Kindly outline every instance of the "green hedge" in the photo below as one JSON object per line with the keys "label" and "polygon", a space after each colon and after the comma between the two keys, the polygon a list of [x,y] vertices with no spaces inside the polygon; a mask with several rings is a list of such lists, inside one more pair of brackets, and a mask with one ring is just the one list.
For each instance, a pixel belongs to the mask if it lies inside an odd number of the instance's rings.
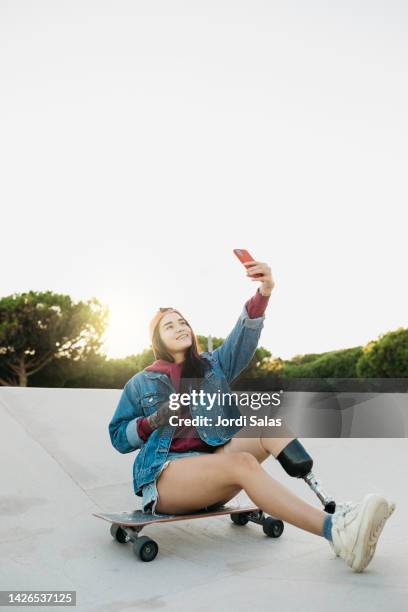
{"label": "green hedge", "polygon": [[363,352],[362,347],[354,347],[354,348],[339,350],[325,353],[310,361],[306,360],[302,363],[298,364],[291,361],[285,361],[283,367],[282,376],[292,378],[353,378],[357,377],[356,366]]}
{"label": "green hedge", "polygon": [[408,330],[401,327],[395,331],[381,335],[378,340],[370,342],[363,350],[363,353],[357,364],[357,374],[359,377],[374,378],[403,378],[408,377]]}

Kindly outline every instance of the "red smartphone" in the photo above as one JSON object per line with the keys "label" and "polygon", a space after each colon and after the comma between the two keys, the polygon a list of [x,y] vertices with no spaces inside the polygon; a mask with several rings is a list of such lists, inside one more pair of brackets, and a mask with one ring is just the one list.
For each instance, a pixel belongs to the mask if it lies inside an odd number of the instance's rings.
{"label": "red smartphone", "polygon": [[[233,251],[234,253],[240,261],[240,262],[244,264],[245,263],[255,261],[253,257],[251,256],[247,250],[243,249],[234,249]],[[261,273],[256,273],[258,274],[253,275],[253,278],[263,277]],[[245,268],[250,268],[249,266],[245,266]]]}

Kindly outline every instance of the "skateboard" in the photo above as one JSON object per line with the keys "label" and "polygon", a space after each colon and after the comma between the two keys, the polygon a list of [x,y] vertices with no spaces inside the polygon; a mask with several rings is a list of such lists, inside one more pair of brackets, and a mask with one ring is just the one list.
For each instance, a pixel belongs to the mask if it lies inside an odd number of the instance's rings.
{"label": "skateboard", "polygon": [[145,562],[153,561],[157,555],[159,548],[157,542],[147,536],[139,536],[140,531],[147,525],[219,516],[229,515],[233,523],[238,526],[243,526],[250,522],[261,525],[266,536],[274,538],[280,537],[284,529],[284,523],[279,519],[264,515],[262,510],[251,505],[225,505],[213,510],[199,511],[190,514],[176,515],[143,513],[140,509],[132,512],[106,513],[93,513],[94,516],[111,523],[110,532],[112,536],[117,542],[124,544],[131,541],[133,546],[133,552],[139,559]]}

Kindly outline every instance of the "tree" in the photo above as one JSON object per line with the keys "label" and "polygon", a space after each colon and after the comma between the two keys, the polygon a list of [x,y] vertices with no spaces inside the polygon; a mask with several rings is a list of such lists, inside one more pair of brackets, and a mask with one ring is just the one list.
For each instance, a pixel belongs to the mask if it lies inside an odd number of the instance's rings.
{"label": "tree", "polygon": [[362,346],[355,347],[326,352],[319,355],[314,359],[308,360],[307,358],[299,363],[299,358],[294,362],[293,360],[285,361],[283,369],[283,376],[289,378],[357,378],[356,367],[357,363],[362,353]]}
{"label": "tree", "polygon": [[69,296],[47,292],[30,292],[12,295],[0,299],[0,385],[27,386],[28,378],[55,359],[66,358],[76,361],[99,351],[101,346],[101,337],[106,327],[108,315],[108,308],[103,306],[94,298],[86,302],[74,303]]}
{"label": "tree", "polygon": [[[208,350],[208,336],[201,335],[197,335],[196,337],[199,345],[199,349],[200,349],[205,352]],[[214,350],[220,346],[221,346],[224,341],[224,339],[220,337],[212,337],[212,342],[213,350]]]}
{"label": "tree", "polygon": [[364,347],[363,352],[357,364],[357,372],[359,377],[374,378],[404,378],[408,376],[408,329],[400,327],[396,330],[379,336],[378,340],[370,342]]}
{"label": "tree", "polygon": [[[242,379],[255,378],[264,374],[262,367],[265,361],[267,361],[271,356],[271,352],[263,347],[258,347],[255,352],[254,355],[248,365],[239,375],[233,383],[238,384]],[[197,339],[202,350],[206,351],[208,344],[208,337],[201,335],[197,335]],[[223,343],[224,339],[220,337],[212,337],[213,349],[214,350],[220,347]]]}
{"label": "tree", "polygon": [[279,357],[272,357],[263,361],[262,367],[262,371],[264,375],[277,376],[282,376],[284,370],[284,366],[285,362]]}

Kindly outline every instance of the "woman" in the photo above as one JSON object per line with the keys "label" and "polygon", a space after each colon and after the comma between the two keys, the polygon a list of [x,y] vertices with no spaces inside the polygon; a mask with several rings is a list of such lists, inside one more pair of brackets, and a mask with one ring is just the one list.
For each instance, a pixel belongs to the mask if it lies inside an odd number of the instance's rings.
{"label": "woman", "polygon": [[[246,274],[251,280],[261,283],[254,297],[247,302],[235,326],[222,345],[212,353],[200,353],[194,333],[186,319],[174,308],[161,308],[152,319],[149,330],[156,361],[143,371],[138,373],[126,384],[109,428],[112,444],[121,454],[139,449],[133,469],[135,495],[141,496],[145,512],[173,514],[184,514],[226,503],[243,489],[255,505],[267,513],[328,540],[337,556],[342,557],[355,572],[363,571],[373,557],[379,535],[396,505],[377,495],[368,495],[359,503],[345,503],[332,515],[310,505],[273,478],[260,465],[270,454],[276,457],[294,438],[239,438],[234,435],[239,429],[199,425],[195,427],[183,424],[183,416],[209,416],[205,403],[190,406],[190,410],[171,410],[168,401],[171,394],[203,390],[207,393],[230,392],[229,385],[249,363],[255,352],[263,325],[265,310],[274,285],[270,267],[263,262],[248,262]],[[212,417],[237,415],[239,409],[215,404],[212,408]],[[173,424],[176,413],[178,426]]]}

